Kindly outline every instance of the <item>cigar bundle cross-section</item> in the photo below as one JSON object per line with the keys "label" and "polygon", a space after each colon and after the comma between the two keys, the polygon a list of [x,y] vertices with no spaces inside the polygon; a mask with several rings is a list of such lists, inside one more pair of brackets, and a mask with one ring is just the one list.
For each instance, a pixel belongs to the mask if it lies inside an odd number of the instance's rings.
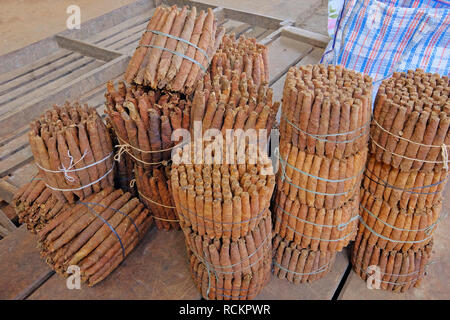
{"label": "cigar bundle cross-section", "polygon": [[41,251],[41,255],[50,266],[59,274],[68,276],[67,270],[69,266],[75,265],[80,268],[81,280],[91,286],[105,279],[126,257],[134,248],[142,238],[151,225],[153,220],[149,212],[137,198],[132,198],[131,194],[109,187],[88,197],[84,201],[80,201],[70,208],[62,210],[48,222],[46,226],[38,232],[38,246]]}
{"label": "cigar bundle cross-section", "polygon": [[284,86],[280,127],[280,144],[275,153],[279,164],[275,196],[272,206],[275,236],[273,244],[274,250],[274,274],[280,278],[296,283],[312,282],[325,276],[333,265],[336,253],[343,250],[356,236],[358,221],[359,193],[368,151],[367,146],[371,113],[372,87],[371,78],[339,66],[307,65],[291,68],[288,72]]}
{"label": "cigar bundle cross-section", "polygon": [[126,70],[125,77],[128,84],[133,83],[148,86],[154,89],[163,89],[190,94],[194,88],[196,81],[202,77],[207,70],[213,56],[220,44],[225,30],[219,27],[212,9],[198,11],[194,6],[189,10],[187,6],[180,9],[176,5],[169,8],[160,6],[154,12]]}
{"label": "cigar bundle cross-section", "polygon": [[372,280],[371,283],[374,289],[382,289],[397,292],[406,292],[409,288],[418,287],[426,274],[428,266],[430,265],[430,258],[432,251],[433,243],[432,241],[423,247],[417,250],[410,249],[405,251],[389,250],[381,248],[377,245],[370,244],[368,240],[363,234],[359,234],[356,239],[351,256],[351,261],[353,266],[353,270],[366,282],[370,276]]}
{"label": "cigar bundle cross-section", "polygon": [[450,141],[449,119],[450,111],[450,102],[448,98],[450,87],[448,77],[425,73],[421,69],[404,73],[396,73],[390,78],[382,82],[375,102],[373,120],[371,126],[371,151],[377,160],[403,171],[416,170],[427,172],[436,171],[448,166],[448,145]]}
{"label": "cigar bundle cross-section", "polygon": [[282,111],[280,123],[280,134],[282,139],[303,151],[320,156],[341,159],[349,156],[365,148],[368,140],[372,92],[372,81],[369,76],[365,76],[339,66],[330,65],[327,67],[323,65],[306,65],[298,68],[293,66],[288,72],[284,85]]}
{"label": "cigar bundle cross-section", "polygon": [[364,281],[374,271],[366,269],[372,265],[381,267],[383,276],[380,288],[403,292],[419,283],[424,274],[423,265],[429,260],[434,233],[442,217],[442,192],[448,180],[448,144],[450,140],[449,119],[450,104],[448,100],[449,86],[448,77],[426,73],[420,69],[405,72],[397,72],[390,78],[383,81],[376,96],[370,135],[370,153],[362,184],[360,196],[360,218],[359,229],[352,260],[355,270]]}
{"label": "cigar bundle cross-section", "polygon": [[281,279],[286,279],[290,282],[297,284],[316,281],[324,277],[331,269],[335,260],[336,253],[331,251],[315,251],[296,244],[293,242],[289,241],[278,235],[273,237],[273,271],[274,275]]}
{"label": "cigar bundle cross-section", "polygon": [[175,204],[182,228],[188,227],[201,236],[207,236],[211,238],[230,238],[234,240],[245,236],[255,228],[261,220],[271,215],[269,208],[275,182],[274,174],[266,174],[264,166],[247,164],[237,165],[193,165],[181,164],[173,165],[171,175],[171,185]]}
{"label": "cigar bundle cross-section", "polygon": [[90,195],[114,184],[114,156],[111,138],[105,125],[95,109],[86,105],[82,106],[77,103],[71,104],[67,103],[60,107],[55,105],[53,109],[47,111],[41,117],[30,124],[29,141],[36,165],[45,184],[59,201],[73,203],[78,199],[84,199]]}
{"label": "cigar bundle cross-section", "polygon": [[47,223],[51,219],[61,211],[69,207],[69,204],[58,200],[52,193],[51,189],[47,188],[41,176],[37,174],[32,180],[21,187],[14,196],[13,201],[13,205],[20,222],[26,224],[28,230],[35,233],[41,230]]}
{"label": "cigar bundle cross-section", "polygon": [[233,76],[233,71],[236,71],[238,75],[245,74],[247,79],[251,79],[256,86],[269,82],[268,48],[264,45],[258,44],[254,38],[250,38],[248,39],[243,36],[236,40],[234,35],[224,35],[220,46],[212,60],[210,70],[210,75],[212,79],[219,75],[219,76],[224,75],[231,81]]}

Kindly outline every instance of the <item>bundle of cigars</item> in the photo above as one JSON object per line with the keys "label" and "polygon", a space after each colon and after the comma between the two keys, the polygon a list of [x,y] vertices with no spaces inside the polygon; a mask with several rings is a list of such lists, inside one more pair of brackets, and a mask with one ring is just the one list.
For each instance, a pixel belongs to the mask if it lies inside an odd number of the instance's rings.
{"label": "bundle of cigars", "polygon": [[[187,249],[191,264],[192,276],[204,298],[209,299],[251,299],[262,290],[269,277],[272,256],[271,251],[271,237],[272,231],[271,214],[269,208],[275,182],[272,165],[266,153],[259,162],[252,164],[247,158],[242,163],[234,164],[194,164],[186,159],[186,153],[193,157],[194,153],[190,145],[178,148],[179,158],[174,158],[171,173],[171,184],[174,200],[181,226],[186,238]],[[230,249],[231,259],[227,254]]]}
{"label": "bundle of cigars", "polygon": [[45,112],[41,117],[30,124],[29,141],[36,165],[45,184],[59,201],[73,203],[78,199],[82,200],[94,193],[110,186],[114,186],[114,167],[112,141],[108,131],[105,125],[95,109],[86,105],[82,106],[77,103],[71,104],[67,102],[64,106],[60,107],[56,105],[52,109]]}
{"label": "bundle of cigars", "polygon": [[356,236],[359,200],[358,196],[368,151],[367,145],[372,94],[372,82],[370,78],[339,66],[307,65],[290,69],[285,80],[280,128],[280,145],[275,155],[279,161],[275,198],[273,204],[275,237],[274,241],[274,272],[279,277],[295,283],[314,281],[326,275],[333,265],[335,253],[344,249]]}
{"label": "bundle of cigars", "polygon": [[418,287],[427,273],[427,268],[431,262],[430,259],[433,245],[432,241],[417,250],[409,249],[405,251],[385,250],[376,245],[368,243],[367,239],[362,234],[358,234],[354,246],[351,261],[354,270],[365,282],[373,273],[373,266],[379,267],[379,273],[381,277],[379,283],[381,289],[396,292],[406,292],[409,288]]}
{"label": "bundle of cigars", "polygon": [[296,284],[311,282],[323,278],[331,269],[334,263],[336,252],[323,250],[317,251],[298,245],[291,241],[285,240],[282,236],[276,235],[273,241],[273,271],[274,275],[281,279],[286,279],[290,282]]}
{"label": "bundle of cigars", "polygon": [[204,75],[214,54],[220,45],[225,30],[218,26],[212,9],[198,12],[194,6],[189,11],[186,6],[180,9],[175,6],[168,8],[161,6],[156,8],[139,43],[131,59],[125,74],[125,79],[129,85],[133,83],[148,86],[154,89],[163,89],[175,92],[190,94],[195,87],[195,83]]}
{"label": "bundle of cigars", "polygon": [[57,215],[60,211],[69,206],[69,204],[58,200],[52,193],[51,189],[47,188],[41,176],[38,175],[29,182],[23,185],[15,194],[13,200],[13,205],[20,223],[26,224],[28,230],[33,233],[40,231],[47,223],[50,219]]}
{"label": "bundle of cigars", "polygon": [[112,187],[107,187],[101,191],[91,195],[84,200],[62,210],[47,223],[38,233],[38,245],[42,256],[50,267],[63,276],[68,276],[67,268],[72,265],[76,265],[80,267],[81,280],[89,286],[93,286],[104,279],[120,264],[139,242],[151,225],[153,220],[149,212],[137,198],[132,198],[131,194]]}
{"label": "bundle of cigars", "polygon": [[117,88],[110,81],[107,86],[106,107],[105,111],[108,115],[108,120],[111,124],[115,137],[119,143],[116,158],[120,163],[124,156],[128,167],[130,160],[133,164],[133,176],[136,181],[137,191],[143,203],[151,210],[158,228],[168,230],[172,228],[178,229],[178,225],[170,188],[168,182],[167,166],[171,158],[172,149],[178,142],[172,141],[172,132],[178,129],[189,129],[191,110],[191,102],[186,99],[182,99],[180,94],[154,90],[138,85],[127,86],[124,82],[119,82]]}
{"label": "bundle of cigars", "polygon": [[271,260],[272,251],[271,246],[271,226],[270,217],[266,216],[245,236],[237,239],[223,238],[211,238],[207,236],[201,236],[194,232],[185,234],[187,244],[192,276],[199,290],[203,296],[211,300],[246,300],[253,299],[267,283],[270,278]]}
{"label": "bundle of cigars", "polygon": [[442,192],[448,179],[448,149],[447,145],[450,141],[449,118],[450,105],[448,101],[449,86],[448,77],[426,73],[420,69],[404,73],[394,73],[392,77],[383,81],[377,94],[371,128],[370,153],[361,188],[360,221],[357,241],[353,249],[352,260],[354,270],[365,280],[368,275],[368,267],[374,265],[380,267],[384,273],[380,288],[397,292],[403,292],[419,284],[425,274],[424,269],[430,258],[434,232],[442,216]]}

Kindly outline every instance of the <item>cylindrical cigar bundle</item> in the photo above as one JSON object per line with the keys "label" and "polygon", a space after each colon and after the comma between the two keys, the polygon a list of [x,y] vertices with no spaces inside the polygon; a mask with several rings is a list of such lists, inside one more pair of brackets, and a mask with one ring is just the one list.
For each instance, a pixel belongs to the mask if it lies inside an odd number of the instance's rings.
{"label": "cylindrical cigar bundle", "polygon": [[234,35],[224,35],[220,46],[212,60],[210,73],[211,75],[211,79],[213,79],[218,75],[225,75],[230,81],[232,78],[232,71],[236,71],[240,74],[245,74],[247,79],[251,79],[253,83],[257,86],[261,84],[269,82],[268,49],[265,45],[258,44],[254,38],[248,39],[243,36],[236,40]]}
{"label": "cylindrical cigar bundle", "polygon": [[142,238],[151,225],[153,220],[149,212],[137,198],[132,198],[131,194],[108,187],[90,196],[84,201],[79,201],[72,207],[64,210],[50,220],[45,227],[38,232],[38,245],[41,251],[41,255],[54,271],[68,277],[67,268],[72,265],[80,266],[81,280],[92,286],[106,278],[125,258],[134,248]]}
{"label": "cylindrical cigar bundle", "polygon": [[382,162],[378,162],[374,156],[371,156],[367,164],[362,184],[363,188],[371,193],[376,197],[385,201],[392,207],[411,210],[429,208],[433,207],[442,197],[442,192],[447,182],[448,173],[445,169],[428,172],[424,172],[418,170],[402,171]]}
{"label": "cylindrical cigar bundle", "polygon": [[360,150],[350,157],[343,159],[330,159],[326,157],[321,157],[301,150],[289,143],[281,141],[279,151],[280,168],[277,174],[277,189],[282,191],[292,200],[319,209],[325,208],[327,210],[339,208],[358,192],[366,161],[367,153],[367,148]]}
{"label": "cylindrical cigar bundle", "polygon": [[228,130],[234,130],[233,134],[236,135],[238,130],[245,131],[239,134],[247,133],[251,130],[256,130],[256,138],[261,130],[267,130],[268,136],[275,122],[276,115],[280,106],[280,102],[273,102],[273,90],[269,88],[267,83],[256,84],[251,77],[248,77],[246,73],[238,70],[232,70],[229,77],[222,74],[207,73],[199,83],[194,93],[193,97],[191,113],[191,132],[193,132],[201,127],[203,133],[210,129],[218,129],[222,134],[224,139],[229,139],[226,135]]}
{"label": "cylindrical cigar bundle", "polygon": [[111,81],[107,85],[108,92],[106,96],[106,110],[118,141],[119,149],[115,159],[119,161],[124,153],[131,157],[135,163],[147,169],[164,164],[171,158],[171,150],[178,141],[171,141],[172,134],[175,130],[189,127],[184,127],[185,123],[189,123],[190,109],[190,102],[180,98],[179,94],[166,93],[162,91],[155,91],[139,86],[134,85],[127,87],[124,82],[119,82],[117,90]]}
{"label": "cylindrical cigar bundle", "polygon": [[360,220],[359,233],[363,233],[371,246],[376,244],[381,249],[401,251],[405,252],[411,248],[415,250],[422,248],[431,242],[433,233],[436,228],[442,208],[442,200],[437,201],[431,208],[415,209],[401,209],[397,207],[392,207],[384,200],[375,196],[370,192],[362,188],[360,198]]}
{"label": "cylindrical cigar bundle", "polygon": [[[121,155],[120,159],[116,159],[115,164],[117,167],[115,178],[115,186],[133,195],[133,196],[137,196],[136,188],[133,182],[135,178],[134,169],[134,161],[128,153],[125,153]],[[120,144],[118,140],[111,122],[111,118],[107,117],[106,120],[106,125],[113,143],[113,147]]]}
{"label": "cylindrical cigar bundle", "polygon": [[435,74],[424,73],[420,68],[415,71],[411,70],[406,73],[396,73],[390,78],[383,81],[378,92],[374,109],[374,115],[371,127],[371,152],[375,154],[376,159],[403,171],[416,170],[426,172],[437,171],[448,167],[448,145],[450,141],[449,125],[450,103],[448,96],[450,89],[448,77]]}
{"label": "cylindrical cigar bundle", "polygon": [[376,245],[369,244],[368,240],[363,234],[359,234],[356,239],[352,252],[351,259],[354,271],[366,282],[370,275],[373,280],[372,284],[375,288],[397,292],[405,292],[409,289],[418,286],[426,274],[426,269],[429,263],[433,245],[432,241],[422,248],[415,250],[410,249],[404,252],[393,250],[385,250]]}
{"label": "cylindrical cigar bundle", "polygon": [[35,162],[46,185],[59,201],[73,203],[78,199],[83,199],[107,187],[114,185],[114,167],[112,143],[108,130],[95,109],[86,105],[80,106],[77,102],[72,105],[68,103],[61,107],[55,105],[52,110],[48,110],[41,117],[30,124],[29,141]]}
{"label": "cylindrical cigar bundle", "polygon": [[297,284],[304,283],[310,283],[324,277],[331,269],[334,263],[336,254],[335,252],[325,251],[317,251],[306,248],[304,248],[284,239],[277,234],[273,239],[273,271],[274,275],[281,279],[286,279],[290,282]]}
{"label": "cylindrical cigar bundle", "polygon": [[133,83],[148,86],[154,89],[162,89],[189,94],[193,90],[195,82],[205,73],[214,54],[221,43],[224,32],[222,27],[218,27],[212,9],[198,12],[194,6],[190,11],[186,6],[180,9],[176,5],[168,8],[162,6],[157,7],[147,26],[138,46],[131,59],[125,74],[125,79],[129,84]]}
{"label": "cylindrical cigar bundle", "polygon": [[171,190],[169,183],[168,174],[168,168],[164,167],[145,169],[140,166],[136,165],[134,170],[136,175],[136,184],[139,196],[142,201],[150,211],[154,219],[154,221],[158,229],[170,230],[171,228],[179,229],[179,225]]}
{"label": "cylindrical cigar bundle", "polygon": [[52,193],[50,189],[46,187],[42,178],[39,174],[30,182],[21,187],[14,196],[12,205],[13,205],[20,222],[26,224],[28,230],[34,233],[36,233],[46,226],[48,221],[64,210],[69,209],[69,204],[59,201]]}
{"label": "cylindrical cigar bundle", "polygon": [[328,210],[323,208],[319,209],[300,203],[297,199],[293,200],[288,197],[282,190],[277,190],[273,204],[274,220],[274,231],[285,240],[291,242],[300,247],[310,249],[314,251],[319,250],[323,251],[336,252],[340,251],[352,241],[356,235],[356,230],[358,223],[358,197],[357,195],[350,199],[339,208]]}
{"label": "cylindrical cigar bundle", "polygon": [[272,230],[271,219],[267,216],[255,228],[244,237],[237,239],[211,239],[206,236],[200,236],[189,227],[183,229],[188,250],[188,255],[190,260],[193,279],[205,299],[214,300],[245,300],[254,298],[268,282],[270,275],[272,252],[271,241],[272,237],[271,228]]}
{"label": "cylindrical cigar bundle", "polygon": [[369,123],[371,114],[372,88],[372,79],[340,66],[306,65],[298,68],[292,67],[288,72],[284,86],[280,127],[281,139],[292,144],[300,150],[320,156],[339,159],[345,158],[365,148],[368,140]]}
{"label": "cylindrical cigar bundle", "polygon": [[245,236],[266,217],[270,216],[269,206],[275,183],[275,178],[271,170],[271,165],[269,161],[268,166],[246,164],[230,165],[221,164],[207,165],[173,164],[171,174],[171,184],[174,200],[181,226],[191,228],[200,235],[218,239],[223,238],[237,239]]}

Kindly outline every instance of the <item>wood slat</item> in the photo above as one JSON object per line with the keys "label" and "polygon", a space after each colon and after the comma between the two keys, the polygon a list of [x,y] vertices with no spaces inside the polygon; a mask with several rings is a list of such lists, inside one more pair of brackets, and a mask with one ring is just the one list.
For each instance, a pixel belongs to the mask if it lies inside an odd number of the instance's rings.
{"label": "wood slat", "polygon": [[183,233],[179,231],[159,231],[154,228],[145,235],[143,240],[118,268],[103,281],[94,287],[82,286],[81,290],[67,290],[66,281],[57,275],[53,276],[31,295],[28,299],[51,299],[150,299],[161,300],[182,299],[199,300],[200,295],[195,286],[190,274]]}
{"label": "wood slat", "polygon": [[50,277],[53,272],[42,260],[36,247],[36,237],[27,231],[26,226],[22,226],[15,231],[11,233],[6,237],[0,241],[0,275],[0,300],[13,299],[23,299],[26,297]]}

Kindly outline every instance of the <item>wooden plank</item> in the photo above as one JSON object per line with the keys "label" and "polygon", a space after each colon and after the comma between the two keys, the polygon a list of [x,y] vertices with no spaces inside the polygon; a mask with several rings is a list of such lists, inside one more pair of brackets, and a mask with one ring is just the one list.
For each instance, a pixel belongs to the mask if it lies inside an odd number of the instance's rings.
{"label": "wooden plank", "polygon": [[[352,270],[338,298],[343,300],[431,300],[450,299],[450,261],[448,251],[450,244],[450,235],[448,231],[450,228],[450,220],[448,217],[440,221],[440,222],[434,234],[434,241],[432,253],[430,261],[427,267],[427,274],[421,283],[420,288],[413,288],[404,293],[395,293],[383,290],[368,289],[366,283]],[[445,188],[443,196],[443,215],[450,209],[450,188]]]}
{"label": "wooden plank", "polygon": [[[314,64],[318,63],[320,60],[324,50],[318,48],[314,48],[311,52],[302,58],[295,66]],[[276,81],[276,83],[272,84],[272,86],[274,93],[274,101],[281,101],[283,92],[284,83],[286,75],[285,73],[281,78]]]}
{"label": "wooden plank", "polygon": [[88,72],[77,78],[64,84],[58,83],[54,83],[41,90],[42,97],[37,98],[23,105],[18,107],[13,111],[7,114],[0,116],[0,136],[8,133],[11,128],[16,128],[24,125],[41,114],[45,110],[54,103],[62,103],[66,100],[75,98],[84,92],[105,82],[109,79],[122,73],[125,69],[130,58],[126,56],[122,56],[105,64],[100,67]]}
{"label": "wooden plank", "polygon": [[26,297],[44,282],[53,273],[49,267],[42,260],[36,246],[36,237],[26,230],[26,226],[24,225],[19,228],[0,241],[0,275],[0,300],[13,299],[22,299]]}
{"label": "wooden plank", "polygon": [[191,277],[183,234],[181,231],[159,231],[154,228],[145,235],[143,240],[119,267],[102,282],[92,288],[82,285],[81,290],[67,290],[65,279],[55,275],[32,294],[29,299],[116,299],[159,299],[163,300],[182,299],[199,300],[200,296]]}
{"label": "wooden plank", "polygon": [[26,145],[28,144],[28,135],[25,133],[12,140],[5,144],[0,147],[0,161],[4,160],[12,154],[21,149]]}
{"label": "wooden plank", "polygon": [[16,230],[17,229],[16,227],[9,218],[6,214],[1,208],[0,211],[0,225],[4,228],[10,232],[12,232]]}
{"label": "wooden plank", "polygon": [[8,203],[11,203],[14,196],[18,189],[18,188],[13,185],[5,180],[4,179],[0,179],[0,199]]}
{"label": "wooden plank", "polygon": [[24,165],[17,169],[5,178],[6,181],[19,188],[25,184],[31,181],[38,173],[38,169],[32,160],[30,162]]}
{"label": "wooden plank", "polygon": [[11,232],[7,229],[0,225],[0,237],[4,238],[4,237],[8,236]]}
{"label": "wooden plank", "polygon": [[107,62],[115,59],[122,55],[121,53],[114,50],[107,49],[100,47],[97,45],[93,45],[84,41],[80,40],[70,39],[56,34],[55,38],[59,46],[62,48],[77,52],[83,55]]}
{"label": "wooden plank", "polygon": [[284,279],[280,279],[272,274],[270,282],[268,284],[256,298],[256,300],[331,300],[348,266],[348,259],[345,251],[337,254],[335,263],[330,272],[323,278],[312,283],[308,283],[296,285]]}
{"label": "wooden plank", "polygon": [[32,78],[42,73],[50,66],[54,63],[58,63],[60,61],[69,57],[74,54],[68,50],[62,49],[58,49],[55,53],[37,60],[29,64],[25,65],[6,73],[0,74],[0,89],[2,93],[4,90],[4,86],[10,82],[15,81],[19,83],[23,82],[30,78]]}
{"label": "wooden plank", "polygon": [[10,156],[4,160],[0,162],[0,178],[12,172],[16,169],[20,167],[24,164],[29,162],[32,158],[31,148],[28,146],[23,149]]}
{"label": "wooden plank", "polygon": [[291,26],[287,26],[282,29],[281,35],[302,42],[307,43],[320,48],[326,48],[330,39],[328,36],[313,32],[303,29],[296,27]]}
{"label": "wooden plank", "polygon": [[270,80],[269,84],[271,85],[285,74],[291,66],[299,62],[303,57],[313,51],[313,47],[307,44],[301,43],[292,39],[281,37],[269,44],[269,60]]}

